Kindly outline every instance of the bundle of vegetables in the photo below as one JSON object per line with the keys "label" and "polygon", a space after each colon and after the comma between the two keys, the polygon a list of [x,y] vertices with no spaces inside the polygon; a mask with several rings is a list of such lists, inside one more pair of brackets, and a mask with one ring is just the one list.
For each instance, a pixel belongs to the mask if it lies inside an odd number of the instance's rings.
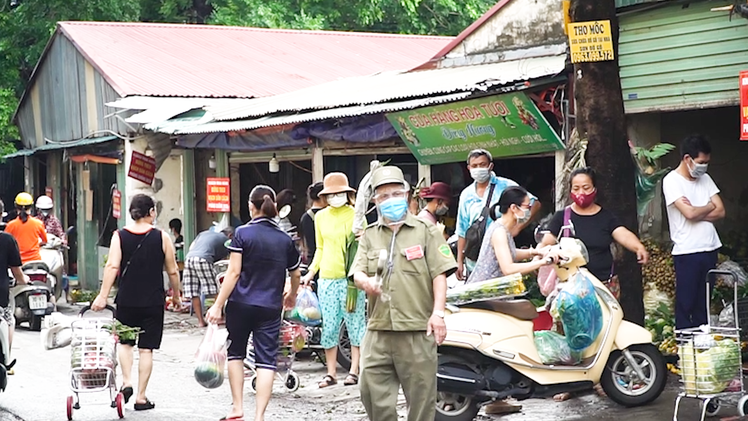
{"label": "bundle of vegetables", "polygon": [[484,301],[501,298],[508,298],[521,295],[527,291],[521,274],[514,274],[498,278],[490,279],[485,281],[467,284],[448,290],[447,295],[447,303],[454,305],[458,305],[478,301]]}
{"label": "bundle of vegetables", "polygon": [[119,340],[133,341],[137,340],[138,335],[142,332],[140,328],[129,327],[129,326],[122,324],[119,320],[115,320],[112,324],[103,325],[103,329],[115,333]]}
{"label": "bundle of vegetables", "polygon": [[645,304],[645,326],[652,335],[653,343],[659,346],[659,350],[664,354],[669,355],[673,355],[677,353],[677,345],[675,339],[674,327],[675,321],[672,309],[666,302],[660,302],[658,306],[654,309],[650,308]]}
{"label": "bundle of vegetables", "polygon": [[[359,243],[352,231],[347,238],[345,255],[346,263],[345,269],[347,274],[349,273],[351,268],[353,265],[358,248]],[[349,314],[355,312],[357,304],[359,291],[354,282],[351,275],[348,280],[346,299],[346,310]]]}
{"label": "bundle of vegetables", "polygon": [[731,339],[716,340],[712,335],[711,340],[713,345],[707,348],[701,348],[695,338],[687,342],[678,349],[682,378],[686,392],[692,394],[708,394],[719,393],[725,390],[740,373],[740,347],[737,342]]}

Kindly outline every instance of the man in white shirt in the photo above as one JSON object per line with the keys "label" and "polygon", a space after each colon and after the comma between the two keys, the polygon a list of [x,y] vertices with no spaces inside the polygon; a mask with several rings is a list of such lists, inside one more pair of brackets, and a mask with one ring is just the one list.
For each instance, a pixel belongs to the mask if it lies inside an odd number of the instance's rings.
{"label": "man in white shirt", "polygon": [[[725,210],[719,195],[719,190],[710,176],[706,172],[710,160],[711,148],[708,141],[701,135],[693,135],[684,139],[681,145],[681,153],[682,159],[680,165],[663,179],[663,191],[667,207],[670,235],[674,245],[672,252],[676,274],[676,329],[695,327],[708,323],[708,311],[706,299],[707,271],[715,268],[717,260],[717,251],[722,245],[713,222],[725,217]],[[714,287],[711,279],[710,289]]]}

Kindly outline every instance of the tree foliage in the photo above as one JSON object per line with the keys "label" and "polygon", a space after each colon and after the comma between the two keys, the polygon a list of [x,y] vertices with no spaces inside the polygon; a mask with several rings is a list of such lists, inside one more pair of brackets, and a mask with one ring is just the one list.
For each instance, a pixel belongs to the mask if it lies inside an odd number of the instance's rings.
{"label": "tree foliage", "polygon": [[226,25],[297,29],[386,32],[409,34],[456,35],[494,4],[493,0],[232,0],[15,0],[12,8],[10,0],[0,0],[0,150],[6,150],[10,141],[18,138],[18,132],[10,120],[37,62],[54,31],[58,21],[74,20],[81,21],[130,21],[184,23],[204,23]]}

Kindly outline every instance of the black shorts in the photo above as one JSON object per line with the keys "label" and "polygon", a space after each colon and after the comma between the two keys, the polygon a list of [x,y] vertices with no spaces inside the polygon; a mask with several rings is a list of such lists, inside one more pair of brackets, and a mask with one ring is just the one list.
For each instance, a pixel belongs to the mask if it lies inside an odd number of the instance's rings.
{"label": "black shorts", "polygon": [[243,360],[246,356],[248,340],[251,332],[253,336],[253,341],[255,356],[255,365],[259,368],[275,370],[279,344],[278,345],[281,323],[281,310],[248,305],[229,300],[226,306],[226,327],[229,333],[228,338],[231,342],[228,351],[228,360]]}
{"label": "black shorts", "polygon": [[[164,306],[148,307],[131,307],[118,305],[116,312],[116,319],[126,326],[140,328],[141,331],[138,338],[137,345],[139,349],[159,349],[163,337],[164,321]],[[121,344],[135,346],[135,340],[120,340]]]}

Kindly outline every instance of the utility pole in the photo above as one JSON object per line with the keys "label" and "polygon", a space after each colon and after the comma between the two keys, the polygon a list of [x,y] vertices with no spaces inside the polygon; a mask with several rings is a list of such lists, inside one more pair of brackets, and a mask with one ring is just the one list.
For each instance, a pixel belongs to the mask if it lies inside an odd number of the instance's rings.
{"label": "utility pole", "polygon": [[[580,137],[588,140],[586,160],[598,173],[597,186],[599,203],[616,214],[625,227],[636,233],[638,229],[635,184],[635,169],[629,150],[618,61],[618,41],[619,29],[616,13],[615,0],[570,0],[570,38],[574,23],[587,22],[593,23],[609,21],[609,32],[612,43],[613,57],[596,55],[574,60],[574,86],[576,106],[576,127]],[[619,276],[621,288],[620,302],[627,320],[643,325],[644,317],[642,280],[641,269],[632,253],[626,251],[621,258],[615,262],[615,271]],[[595,31],[591,23],[585,30]]]}

